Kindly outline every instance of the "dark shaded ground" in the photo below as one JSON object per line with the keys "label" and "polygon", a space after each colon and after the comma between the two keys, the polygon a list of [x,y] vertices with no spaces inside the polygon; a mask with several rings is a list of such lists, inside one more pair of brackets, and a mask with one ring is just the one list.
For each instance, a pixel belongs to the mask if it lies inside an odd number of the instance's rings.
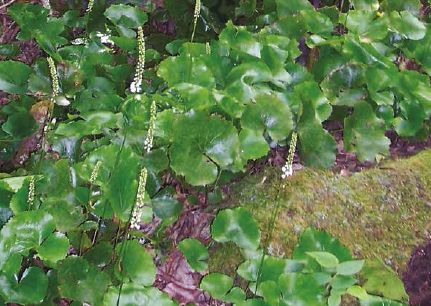
{"label": "dark shaded ground", "polygon": [[403,280],[405,284],[406,290],[410,296],[410,301],[411,305],[426,306],[431,306],[431,240],[427,244],[419,247],[414,251],[408,264],[407,269],[403,276]]}

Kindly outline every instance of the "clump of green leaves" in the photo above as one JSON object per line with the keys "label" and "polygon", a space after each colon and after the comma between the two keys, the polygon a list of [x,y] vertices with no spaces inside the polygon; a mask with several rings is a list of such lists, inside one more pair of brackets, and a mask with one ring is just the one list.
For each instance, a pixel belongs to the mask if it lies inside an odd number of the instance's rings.
{"label": "clump of green leaves", "polygon": [[[264,250],[258,249],[260,236],[255,234],[256,222],[249,216],[245,215],[245,210],[238,208],[224,210],[217,216],[212,225],[212,233],[213,239],[219,242],[232,241],[240,247],[246,260],[238,266],[236,274],[246,281],[247,287],[239,285],[245,283],[239,280],[235,282],[232,277],[216,272],[210,273],[202,279],[200,287],[215,298],[238,305],[331,305],[340,305],[343,297],[358,300],[361,305],[402,305],[407,299],[402,283],[394,272],[380,262],[354,259],[348,249],[341,244],[337,239],[324,232],[309,228],[303,232],[295,249],[292,258],[283,258],[265,254]],[[240,234],[228,239],[218,234],[225,227]],[[384,281],[377,276],[383,275]],[[228,221],[226,215],[232,216]],[[361,279],[366,279],[365,284]],[[394,289],[389,292],[389,287]]]}

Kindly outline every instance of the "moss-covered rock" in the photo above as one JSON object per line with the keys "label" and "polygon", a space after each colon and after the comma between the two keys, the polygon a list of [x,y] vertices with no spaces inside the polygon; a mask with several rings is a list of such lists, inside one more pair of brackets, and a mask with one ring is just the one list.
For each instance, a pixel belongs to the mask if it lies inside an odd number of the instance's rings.
{"label": "moss-covered rock", "polygon": [[[242,206],[250,210],[260,225],[263,235],[263,243],[271,253],[290,256],[300,233],[309,226],[325,230],[339,239],[358,257],[371,258],[379,257],[396,269],[403,269],[414,247],[424,241],[431,234],[431,150],[427,150],[413,157],[385,162],[377,168],[367,170],[347,176],[342,176],[331,172],[308,169],[297,172],[287,180],[281,180],[281,169],[270,168],[258,175],[247,177],[240,182],[233,185],[229,206]],[[218,270],[232,273],[231,269],[240,259],[237,255],[232,258],[226,255],[235,253],[230,245],[229,252],[223,248],[216,250],[210,265],[211,270]]]}

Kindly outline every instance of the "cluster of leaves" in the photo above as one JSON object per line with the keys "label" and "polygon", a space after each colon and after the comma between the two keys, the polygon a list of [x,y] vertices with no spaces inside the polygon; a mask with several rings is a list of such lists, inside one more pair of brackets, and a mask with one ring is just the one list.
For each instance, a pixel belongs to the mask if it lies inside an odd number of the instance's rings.
{"label": "cluster of leaves", "polygon": [[[172,301],[152,285],[155,278],[154,256],[160,249],[145,250],[136,239],[142,237],[145,245],[158,245],[159,236],[145,237],[139,231],[129,232],[128,224],[135,202],[140,170],[144,166],[148,171],[143,222],[148,222],[155,216],[161,221],[156,232],[160,233],[176,220],[182,209],[171,188],[164,186],[162,177],[167,171],[175,174],[178,180],[199,187],[213,184],[243,170],[248,161],[265,156],[271,147],[285,144],[294,130],[298,132],[300,157],[307,165],[330,168],[335,159],[336,142],[321,124],[330,118],[344,121],[344,145],[362,160],[372,160],[388,151],[387,130],[393,128],[402,136],[417,137],[428,135],[431,98],[428,75],[431,71],[426,52],[430,41],[428,25],[419,15],[420,0],[353,1],[354,10],[339,10],[332,5],[317,10],[305,0],[268,0],[263,2],[263,15],[255,16],[257,1],[241,1],[234,11],[226,4],[224,11],[247,17],[253,26],[237,26],[230,22],[221,30],[220,25],[226,16],[217,11],[219,23],[214,23],[216,2],[204,1],[197,36],[203,43],[191,43],[176,39],[160,49],[156,35],[147,38],[146,61],[142,94],[133,94],[128,90],[134,71],[132,60],[137,54],[136,29],[148,23],[149,13],[159,12],[145,0],[145,11],[129,4],[137,1],[115,1],[111,6],[96,0],[92,11],[84,14],[73,8],[54,18],[43,6],[23,3],[13,4],[7,11],[20,27],[19,40],[34,39],[43,51],[56,62],[60,88],[59,96],[52,97],[51,75],[46,59],[40,58],[31,66],[12,60],[0,61],[0,90],[10,94],[11,103],[1,108],[0,159],[7,159],[15,152],[21,140],[35,133],[42,133],[42,148],[23,169],[2,176],[0,183],[0,281],[0,295],[6,303],[53,305],[61,298],[94,305],[173,305]],[[243,210],[225,210],[219,214],[212,227],[213,239],[219,242],[233,241],[248,252],[248,260],[237,270],[240,276],[251,283],[251,293],[262,298],[245,301],[245,293],[227,276],[211,273],[203,279],[202,288],[218,298],[237,303],[291,304],[300,299],[335,305],[346,292],[370,306],[372,292],[398,301],[405,298],[372,290],[379,285],[376,278],[360,287],[357,276],[364,262],[354,261],[345,249],[325,235],[310,231],[303,234],[321,238],[308,238],[315,247],[299,246],[292,260],[264,256],[258,250],[260,234],[254,221]],[[206,270],[207,248],[194,239],[181,241],[179,246],[194,270]],[[150,119],[150,105],[155,100],[157,107],[157,119],[154,134],[154,149],[148,153],[143,150]],[[193,15],[193,3],[185,2],[177,11],[174,1],[166,1],[166,9],[180,25],[180,18]],[[311,49],[307,68],[297,63],[300,39]],[[419,71],[406,70],[405,61],[396,61],[409,57],[422,66]],[[1,47],[1,55],[13,55],[14,45]],[[298,287],[301,282],[315,284],[303,292]],[[213,32],[204,36],[206,26]]]}
{"label": "cluster of leaves", "polygon": [[[242,208],[224,210],[218,214],[212,225],[211,232],[214,240],[221,243],[231,242],[239,246],[246,260],[237,267],[237,276],[236,281],[230,276],[215,272],[207,274],[201,281],[200,287],[217,299],[240,306],[303,305],[321,305],[336,306],[340,305],[342,298],[352,304],[359,299],[360,305],[369,306],[385,305],[402,306],[407,297],[402,283],[394,272],[378,261],[355,260],[347,249],[336,239],[324,232],[309,228],[303,232],[295,249],[291,259],[267,255],[259,247],[260,234],[257,225],[248,212]],[[193,269],[199,269],[196,265],[196,254],[186,251],[182,251]],[[235,281],[238,284],[247,284],[247,286],[234,286]],[[202,250],[199,258],[206,258]]]}

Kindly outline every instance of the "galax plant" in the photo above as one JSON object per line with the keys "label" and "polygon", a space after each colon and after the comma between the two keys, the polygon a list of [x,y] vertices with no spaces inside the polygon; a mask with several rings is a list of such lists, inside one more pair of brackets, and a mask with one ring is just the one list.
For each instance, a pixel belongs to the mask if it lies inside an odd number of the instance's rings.
{"label": "galax plant", "polygon": [[[19,26],[18,40],[35,40],[44,54],[30,66],[11,59],[17,52],[15,44],[0,46],[0,90],[9,94],[9,103],[1,108],[1,160],[10,160],[25,137],[36,137],[41,145],[25,164],[15,163],[0,179],[0,289],[1,303],[56,305],[63,299],[75,305],[175,305],[174,301],[154,286],[156,268],[153,258],[167,252],[160,247],[160,234],[177,219],[183,207],[164,178],[168,174],[189,190],[212,191],[244,170],[248,162],[266,156],[271,147],[291,145],[289,157],[282,175],[286,178],[292,174],[293,154],[297,146],[301,161],[306,165],[323,168],[331,167],[335,160],[336,142],[322,124],[329,119],[343,122],[345,147],[362,161],[380,159],[388,153],[389,140],[384,132],[394,129],[401,137],[428,137],[431,100],[429,48],[431,39],[428,17],[422,14],[420,0],[388,0],[320,1],[326,5],[316,10],[307,0],[235,1],[236,9],[206,1],[192,3],[167,0],[164,8],[156,8],[147,0],[141,8],[130,5],[133,1],[91,1],[85,9],[72,6],[54,18],[49,9],[36,4],[18,3],[8,6],[8,13]],[[219,243],[233,242],[243,249],[246,260],[236,271],[243,281],[218,273],[207,273],[207,246],[189,237],[178,245],[192,269],[206,274],[199,286],[214,298],[239,305],[340,305],[343,295],[364,305],[400,305],[407,300],[402,284],[386,267],[364,266],[363,260],[355,260],[337,240],[324,233],[311,229],[305,230],[291,260],[264,254],[257,225],[245,210],[222,210],[212,224],[212,238]],[[178,40],[152,33],[148,14],[158,23],[157,16],[168,14],[177,24]],[[155,219],[159,221],[155,236],[144,234],[140,225]],[[383,275],[397,288],[389,294],[380,288],[379,275]],[[413,60],[418,69],[408,70]],[[228,17],[237,21],[224,24]]]}

